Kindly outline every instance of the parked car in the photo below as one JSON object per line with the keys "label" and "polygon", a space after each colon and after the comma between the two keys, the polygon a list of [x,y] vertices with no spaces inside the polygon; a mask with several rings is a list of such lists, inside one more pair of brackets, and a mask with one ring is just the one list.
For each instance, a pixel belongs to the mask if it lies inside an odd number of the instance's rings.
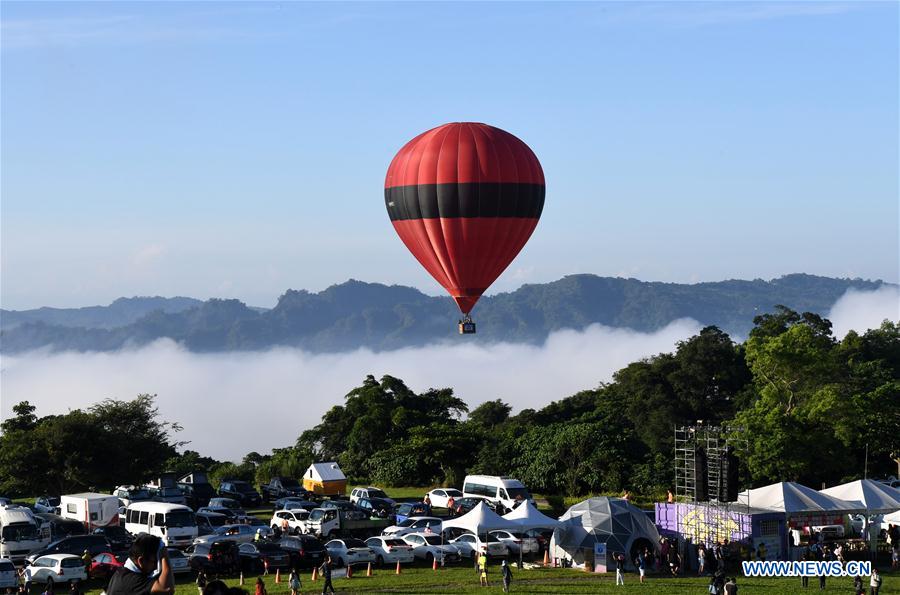
{"label": "parked car", "polygon": [[298,567],[311,568],[319,565],[324,561],[326,550],[320,541],[311,535],[299,535],[295,536],[284,537],[278,542],[279,546],[290,554],[292,567]]}
{"label": "parked car", "polygon": [[239,545],[239,553],[241,560],[241,567],[243,571],[247,572],[262,573],[267,567],[271,573],[278,569],[285,569],[290,567],[291,558],[290,553],[282,549],[277,542],[258,542],[244,543]]}
{"label": "parked car", "polygon": [[431,516],[431,506],[423,502],[413,502],[411,503],[400,503],[395,509],[395,521],[398,523],[410,517],[419,516]]}
{"label": "parked car", "polygon": [[74,581],[87,581],[87,575],[85,564],[80,557],[70,554],[49,554],[35,559],[31,564],[31,575],[33,583],[68,583]]}
{"label": "parked car", "polygon": [[351,490],[350,498],[350,502],[357,504],[359,499],[366,498],[375,498],[388,501],[392,506],[396,504],[394,500],[388,497],[386,493],[380,488],[370,486],[368,487],[358,487]]}
{"label": "parked car", "polygon": [[150,493],[150,500],[172,504],[186,505],[186,499],[184,493],[176,486],[167,487],[149,486],[144,486],[147,491]]}
{"label": "parked car", "polygon": [[537,538],[525,536],[522,532],[515,532],[503,530],[496,530],[489,533],[505,544],[509,549],[511,555],[518,556],[520,552],[524,555],[535,554],[540,551],[540,546]]}
{"label": "parked car", "polygon": [[250,527],[254,532],[259,534],[262,539],[269,539],[275,536],[275,531],[271,529],[267,522],[254,516],[252,516],[245,520],[244,524]]}
{"label": "parked car", "polygon": [[548,549],[553,534],[553,530],[535,528],[524,531],[524,536],[536,538],[539,546],[539,552],[542,552]]}
{"label": "parked car", "polygon": [[198,509],[197,514],[202,514],[213,513],[222,515],[226,518],[228,523],[237,523],[241,518],[245,518],[246,514],[239,516],[234,509],[222,506],[208,506],[206,507],[202,507]]}
{"label": "parked car", "polygon": [[309,511],[301,509],[295,510],[281,510],[274,512],[272,519],[270,521],[270,526],[273,531],[280,531],[284,534],[297,534],[306,532],[306,526],[305,522],[309,515]]}
{"label": "parked car", "polygon": [[0,558],[0,589],[14,589],[18,592],[19,586],[18,574],[14,564],[12,561],[6,558]]}
{"label": "parked car", "polygon": [[[224,514],[213,512],[203,512],[199,511],[194,514],[198,529],[198,536],[210,534],[217,528],[229,524],[229,518]],[[233,519],[236,520],[236,515]]]}
{"label": "parked car", "polygon": [[80,535],[63,538],[52,542],[45,547],[32,552],[26,557],[26,561],[31,564],[40,557],[58,554],[70,554],[80,556],[86,549],[92,556],[97,554],[109,551],[112,549],[107,539],[101,535]]}
{"label": "parked car", "polygon": [[288,510],[303,509],[310,511],[319,507],[319,503],[311,500],[298,497],[286,497],[275,500],[274,510]]}
{"label": "parked car", "polygon": [[271,501],[290,496],[301,497],[306,497],[310,494],[296,479],[285,477],[272,477],[267,485],[261,486],[262,498],[267,503]]}
{"label": "parked car", "polygon": [[106,580],[110,578],[117,568],[123,566],[123,561],[116,557],[115,553],[109,552],[104,552],[93,556],[89,572],[90,578],[100,578]]}
{"label": "parked car", "polygon": [[423,531],[428,527],[433,533],[440,534],[442,527],[442,519],[435,517],[429,517],[424,516],[420,517],[410,517],[401,522],[396,525],[386,528],[381,535],[386,536],[392,536],[401,537],[407,534]]}
{"label": "parked car", "polygon": [[362,540],[353,538],[343,538],[329,541],[325,545],[326,550],[334,563],[338,566],[346,566],[351,564],[366,563],[374,563],[376,560],[375,552],[365,544]]}
{"label": "parked car", "polygon": [[479,537],[470,533],[465,533],[449,541],[450,544],[455,546],[459,552],[461,557],[474,559],[481,553],[485,553],[489,557],[499,557],[506,558],[509,554],[509,550],[506,544],[502,543],[496,536],[488,535],[486,542]]}
{"label": "parked car", "polygon": [[48,532],[51,540],[57,540],[68,536],[83,535],[88,533],[83,523],[70,519],[64,518],[56,514],[50,513],[35,513],[34,516],[36,521],[40,523],[39,530]]}
{"label": "parked car", "polygon": [[228,480],[222,482],[218,490],[218,495],[222,497],[226,497],[234,499],[242,506],[259,506],[261,502],[261,496],[253,487],[249,482],[238,480]]}
{"label": "parked car", "polygon": [[460,551],[452,544],[444,542],[440,535],[431,533],[411,533],[403,536],[403,540],[412,547],[415,558],[423,560],[430,565],[436,560],[439,564],[443,564],[461,560]]}
{"label": "parked car", "polygon": [[185,551],[191,570],[196,572],[202,569],[211,574],[237,573],[240,568],[240,560],[238,546],[234,541],[224,540],[210,543],[199,543],[189,546]]}
{"label": "parked car", "polygon": [[152,500],[152,495],[146,488],[130,485],[125,485],[116,487],[112,494],[118,498],[121,502],[121,505],[127,507],[134,503],[141,501],[147,501]]}
{"label": "parked car", "polygon": [[190,572],[191,570],[188,558],[179,548],[167,548],[167,553],[170,563],[170,567],[174,573],[181,573]]}
{"label": "parked car", "polygon": [[209,500],[216,495],[214,488],[209,483],[195,483],[179,482],[177,486],[184,496],[185,504],[195,510],[202,507],[209,505]]}
{"label": "parked car", "polygon": [[34,506],[34,512],[47,513],[59,514],[60,501],[60,497],[52,497],[44,496],[36,499]]}
{"label": "parked car", "polygon": [[117,525],[95,528],[92,534],[104,536],[110,543],[112,551],[117,553],[126,552],[130,549],[133,542],[133,538],[123,527]]}
{"label": "parked car", "polygon": [[346,511],[358,511],[359,509],[355,504],[347,500],[335,499],[330,499],[322,502],[319,507],[325,509],[336,509]]}
{"label": "parked car", "polygon": [[356,503],[357,507],[367,513],[372,517],[383,518],[389,518],[393,513],[394,506],[393,501],[385,499],[364,497],[358,499]]}
{"label": "parked car", "polygon": [[252,541],[256,532],[255,528],[248,525],[240,524],[232,524],[216,528],[212,533],[202,536],[197,537],[193,542],[194,544],[203,543],[210,543],[223,540],[226,540],[240,543]]}
{"label": "parked car", "polygon": [[414,558],[412,547],[400,538],[394,537],[375,536],[370,538],[365,541],[366,545],[376,553],[376,563],[379,567],[385,564],[408,563],[412,562]]}
{"label": "parked car", "polygon": [[448,508],[448,499],[452,497],[455,501],[464,498],[463,494],[461,491],[454,488],[438,488],[432,490],[426,494],[430,501],[432,507]]}

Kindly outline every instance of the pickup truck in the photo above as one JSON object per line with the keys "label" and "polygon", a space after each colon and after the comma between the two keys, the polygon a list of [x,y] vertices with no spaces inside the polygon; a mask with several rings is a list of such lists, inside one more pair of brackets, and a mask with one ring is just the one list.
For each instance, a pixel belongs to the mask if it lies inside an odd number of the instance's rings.
{"label": "pickup truck", "polygon": [[261,486],[261,490],[263,501],[267,503],[284,497],[295,496],[303,497],[308,493],[296,479],[281,477],[273,477],[267,485]]}
{"label": "pickup truck", "polygon": [[371,518],[364,512],[357,510],[345,510],[337,508],[317,508],[311,511],[305,522],[304,532],[327,540],[334,537],[378,534],[385,528],[391,524],[391,520],[382,518]]}

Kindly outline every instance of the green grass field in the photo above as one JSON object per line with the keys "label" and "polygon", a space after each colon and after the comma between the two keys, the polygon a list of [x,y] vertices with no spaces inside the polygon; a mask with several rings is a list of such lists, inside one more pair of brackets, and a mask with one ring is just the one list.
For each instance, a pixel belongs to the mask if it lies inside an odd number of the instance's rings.
{"label": "green grass field", "polygon": [[[478,578],[471,567],[464,566],[435,570],[427,568],[407,568],[398,577],[392,569],[376,570],[373,577],[365,577],[365,569],[357,570],[353,578],[335,578],[333,582],[337,593],[436,593],[470,594],[501,592],[498,567],[492,566],[489,573],[490,586],[484,589],[478,585]],[[576,570],[564,569],[514,570],[512,593],[546,593],[569,594],[620,592],[624,588],[614,586],[614,575],[593,575]],[[625,576],[625,590],[659,594],[699,594],[707,592],[708,579],[696,578],[659,578],[649,575],[644,585],[640,585],[636,574],[630,573]],[[819,593],[817,579],[810,579],[810,589],[802,590],[799,579],[790,578],[776,579],[743,579],[739,577],[737,581],[741,593],[765,593],[773,595],[804,593]],[[828,578],[825,593],[852,593],[852,578],[836,579]],[[268,593],[275,595],[290,592],[284,576],[280,585],[274,582],[274,576],[264,577]],[[900,576],[885,574],[881,593],[896,593],[900,585]],[[321,592],[322,581],[311,582],[309,572],[301,576],[303,592],[308,594]],[[191,575],[178,578],[180,593],[195,593]],[[256,577],[247,577],[243,587],[252,593]],[[99,593],[102,584],[91,584],[92,589],[87,593]],[[239,579],[227,579],[227,584],[238,587]]]}

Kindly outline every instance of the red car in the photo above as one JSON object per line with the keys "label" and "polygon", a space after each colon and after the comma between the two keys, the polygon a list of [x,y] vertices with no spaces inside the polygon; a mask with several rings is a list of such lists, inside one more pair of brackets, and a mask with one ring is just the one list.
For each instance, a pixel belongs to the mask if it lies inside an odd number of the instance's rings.
{"label": "red car", "polygon": [[89,578],[109,578],[115,572],[117,568],[123,566],[123,562],[119,561],[113,553],[105,552],[94,556],[91,563],[89,574]]}

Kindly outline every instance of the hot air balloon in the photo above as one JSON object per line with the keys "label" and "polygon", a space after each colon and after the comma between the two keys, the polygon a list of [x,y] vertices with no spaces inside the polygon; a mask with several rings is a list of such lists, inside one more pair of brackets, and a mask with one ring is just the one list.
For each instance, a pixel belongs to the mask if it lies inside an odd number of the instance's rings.
{"label": "hot air balloon", "polygon": [[510,133],[487,124],[463,122],[442,125],[421,134],[404,145],[393,159],[388,169],[385,182],[385,202],[390,219],[398,235],[419,262],[455,300],[464,317],[459,326],[460,334],[475,333],[475,325],[469,314],[480,297],[508,266],[523,247],[536,227],[544,205],[545,183],[543,172],[537,157],[525,143]]}

